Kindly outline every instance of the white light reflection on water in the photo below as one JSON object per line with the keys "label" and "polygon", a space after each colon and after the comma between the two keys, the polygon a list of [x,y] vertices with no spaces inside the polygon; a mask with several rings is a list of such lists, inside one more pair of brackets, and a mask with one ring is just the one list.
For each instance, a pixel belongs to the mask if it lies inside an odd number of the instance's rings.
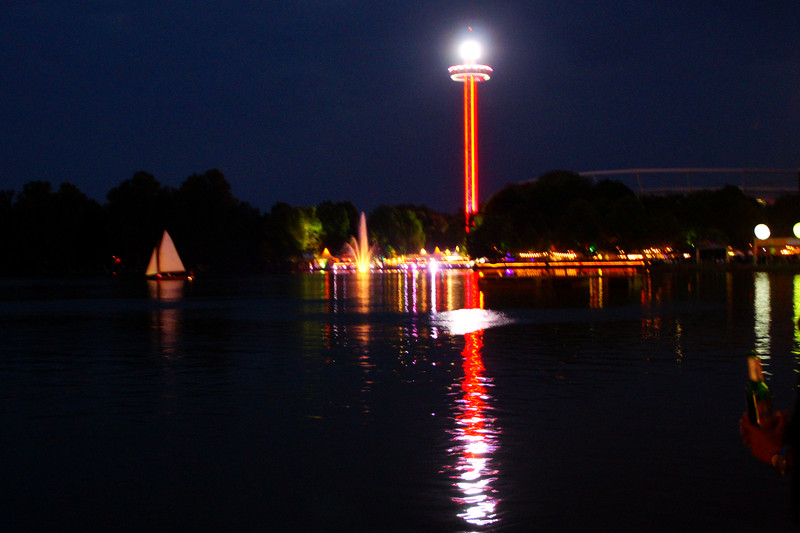
{"label": "white light reflection on water", "polygon": [[432,323],[442,328],[447,332],[454,335],[461,335],[494,327],[506,325],[513,323],[513,319],[501,312],[487,309],[470,308],[441,312],[432,316]]}
{"label": "white light reflection on water", "polygon": [[[502,312],[482,309],[482,298],[475,273],[413,272],[379,278],[372,274],[373,281],[380,280],[379,289],[385,284],[396,297],[397,311],[412,317],[428,311],[431,317],[430,337],[435,339],[443,332],[464,337],[462,356],[463,373],[452,383],[450,388],[452,425],[448,431],[447,462],[441,471],[447,476],[451,492],[447,496],[457,507],[455,514],[464,524],[466,530],[479,528],[500,521],[496,508],[500,499],[494,486],[499,474],[491,462],[499,447],[500,432],[491,413],[491,396],[492,378],[486,377],[482,359],[484,329],[510,324],[514,321]],[[332,274],[326,284],[326,295],[335,309],[356,314],[369,313],[369,308],[363,305],[370,299],[364,288],[369,286],[363,276]],[[369,329],[358,320],[347,320],[328,337],[328,342],[354,343],[367,353]],[[417,341],[424,332],[416,320],[410,320],[400,331],[406,342],[398,342],[399,360],[414,359],[406,347]],[[371,393],[372,382],[368,368],[362,395]],[[380,290],[373,293],[374,298],[381,298]],[[370,412],[366,404],[362,411]]]}
{"label": "white light reflection on water", "polygon": [[492,486],[493,482],[497,480],[498,472],[491,464],[491,459],[498,447],[499,432],[494,426],[495,418],[487,416],[488,404],[491,398],[487,389],[492,386],[491,379],[483,376],[484,369],[482,361],[483,331],[465,333],[465,347],[463,352],[465,373],[461,386],[461,398],[457,400],[456,426],[452,435],[456,446],[447,451],[452,454],[459,454],[452,478],[460,494],[452,499],[461,507],[458,517],[474,526],[483,526],[497,522],[496,506],[499,500]]}
{"label": "white light reflection on water", "polygon": [[498,478],[498,470],[491,465],[493,455],[499,447],[499,430],[495,427],[496,419],[488,415],[491,397],[488,391],[493,386],[491,378],[485,376],[482,358],[483,340],[483,329],[510,323],[510,319],[501,313],[482,309],[482,299],[475,278],[467,278],[465,289],[465,308],[439,313],[432,319],[451,334],[464,334],[464,348],[462,352],[464,376],[458,388],[453,394],[457,396],[455,408],[455,426],[452,432],[453,447],[448,450],[449,454],[457,456],[456,465],[447,465],[446,470],[452,471],[453,486],[458,492],[452,499],[460,508],[457,516],[472,526],[481,527],[499,522],[496,510],[499,499],[492,485]]}
{"label": "white light reflection on water", "polygon": [[764,272],[756,272],[754,279],[754,323],[755,351],[762,359],[767,360],[770,358],[771,348],[770,327],[771,321],[771,308],[770,281],[768,273]]}

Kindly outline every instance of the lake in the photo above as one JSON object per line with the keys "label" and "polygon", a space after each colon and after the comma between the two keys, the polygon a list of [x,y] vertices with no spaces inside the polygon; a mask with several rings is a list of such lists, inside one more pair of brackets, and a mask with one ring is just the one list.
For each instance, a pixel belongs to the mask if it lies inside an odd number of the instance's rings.
{"label": "lake", "polygon": [[207,530],[254,531],[557,531],[790,530],[789,482],[754,460],[740,442],[738,420],[745,408],[746,355],[753,348],[761,354],[777,407],[794,407],[800,340],[794,324],[800,315],[800,276],[791,273],[739,272],[657,272],[626,276],[489,280],[470,270],[365,275],[320,273],[223,280],[202,278],[190,283],[108,279],[0,280],[0,503],[5,531],[75,530],[144,531]]}

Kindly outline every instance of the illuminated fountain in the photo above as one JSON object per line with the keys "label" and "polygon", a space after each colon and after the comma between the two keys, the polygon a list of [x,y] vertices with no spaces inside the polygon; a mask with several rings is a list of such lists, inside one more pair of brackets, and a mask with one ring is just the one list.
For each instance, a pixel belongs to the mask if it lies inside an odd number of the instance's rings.
{"label": "illuminated fountain", "polygon": [[350,242],[344,245],[344,251],[349,254],[353,255],[358,273],[365,273],[369,271],[375,246],[369,246],[367,232],[365,215],[362,211],[360,218],[358,233],[358,239],[351,237]]}

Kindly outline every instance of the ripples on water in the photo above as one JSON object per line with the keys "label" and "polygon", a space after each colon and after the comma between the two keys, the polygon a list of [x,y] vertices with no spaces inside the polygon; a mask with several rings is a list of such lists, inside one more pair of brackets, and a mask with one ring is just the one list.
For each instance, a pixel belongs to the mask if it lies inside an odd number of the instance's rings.
{"label": "ripples on water", "polygon": [[241,280],[199,280],[193,284],[100,280],[1,280],[0,436],[3,499],[10,530],[79,529],[388,530],[412,531],[557,530],[748,530],[759,526],[780,530],[788,523],[781,507],[788,487],[750,459],[738,441],[737,420],[744,408],[745,354],[753,347],[767,357],[767,369],[778,405],[791,406],[794,400],[800,284],[793,275],[738,273],[647,275],[624,278],[533,280],[512,284],[483,282],[473,273],[441,271],[437,274],[309,275]]}

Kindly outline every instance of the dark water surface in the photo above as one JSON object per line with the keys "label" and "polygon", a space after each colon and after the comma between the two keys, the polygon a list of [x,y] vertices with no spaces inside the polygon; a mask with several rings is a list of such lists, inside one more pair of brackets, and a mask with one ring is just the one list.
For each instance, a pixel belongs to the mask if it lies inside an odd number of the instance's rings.
{"label": "dark water surface", "polygon": [[781,531],[790,529],[788,481],[753,460],[739,442],[738,419],[744,410],[745,356],[751,348],[763,353],[777,405],[794,406],[800,341],[793,325],[800,312],[800,276],[746,272],[646,274],[630,278],[524,280],[514,284],[482,282],[472,271],[440,274],[316,275],[162,283],[100,279],[0,281],[0,505],[4,531],[78,530],[383,531],[672,531]]}

